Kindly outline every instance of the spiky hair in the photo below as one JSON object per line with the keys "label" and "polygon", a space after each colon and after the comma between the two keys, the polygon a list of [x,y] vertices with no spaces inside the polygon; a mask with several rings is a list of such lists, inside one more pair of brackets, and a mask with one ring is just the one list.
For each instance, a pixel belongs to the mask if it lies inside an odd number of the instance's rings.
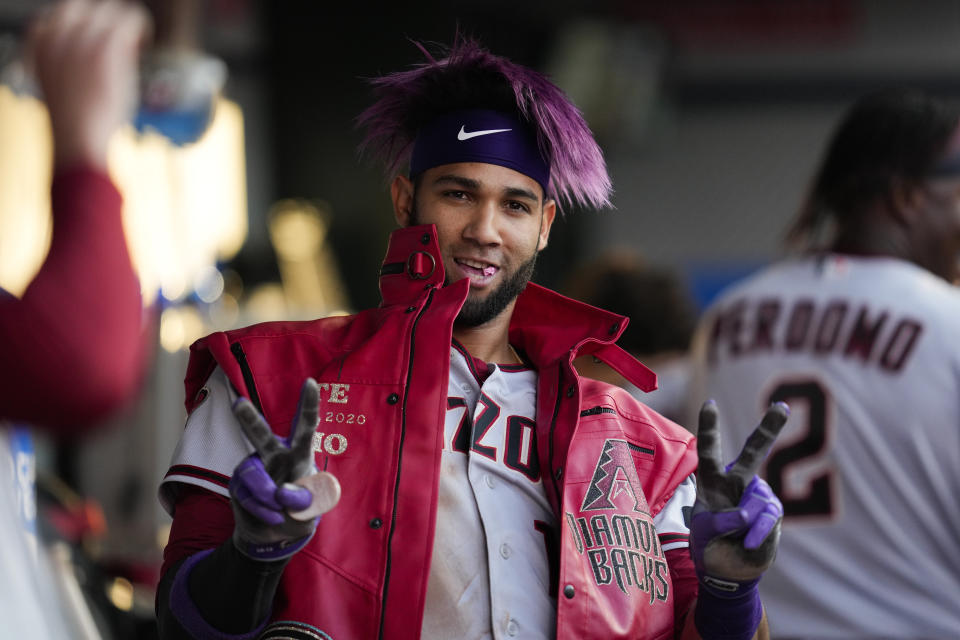
{"label": "spiky hair", "polygon": [[561,90],[542,74],[485,50],[474,39],[458,36],[443,58],[434,57],[422,44],[415,43],[428,60],[408,70],[396,72],[370,80],[377,100],[358,117],[357,124],[367,132],[359,148],[362,154],[371,154],[383,161],[389,178],[409,164],[414,141],[420,128],[441,114],[462,109],[491,109],[517,115],[535,131],[540,151],[551,166],[547,196],[557,200],[562,209],[570,205],[597,208],[610,206],[611,185],[602,153],[580,111]]}

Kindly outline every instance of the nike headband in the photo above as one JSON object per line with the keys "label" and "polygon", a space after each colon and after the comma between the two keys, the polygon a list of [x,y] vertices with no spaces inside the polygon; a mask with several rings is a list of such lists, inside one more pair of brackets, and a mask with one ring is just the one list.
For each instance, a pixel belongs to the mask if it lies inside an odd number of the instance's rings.
{"label": "nike headband", "polygon": [[550,176],[550,166],[542,157],[535,136],[528,126],[516,116],[490,110],[473,109],[452,112],[442,115],[420,129],[415,140],[410,163],[410,176],[414,177],[431,168],[446,164],[465,162],[479,162],[502,166],[519,172],[538,182],[546,195]]}

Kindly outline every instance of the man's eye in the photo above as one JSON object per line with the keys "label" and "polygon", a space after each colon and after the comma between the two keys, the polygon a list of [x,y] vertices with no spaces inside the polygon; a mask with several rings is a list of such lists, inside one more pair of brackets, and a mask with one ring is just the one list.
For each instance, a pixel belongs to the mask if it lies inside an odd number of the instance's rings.
{"label": "man's eye", "polygon": [[447,191],[443,195],[456,199],[467,199],[467,194],[463,191]]}
{"label": "man's eye", "polygon": [[521,212],[529,212],[530,210],[529,206],[521,202],[515,201],[509,201],[508,204],[508,208],[514,211]]}

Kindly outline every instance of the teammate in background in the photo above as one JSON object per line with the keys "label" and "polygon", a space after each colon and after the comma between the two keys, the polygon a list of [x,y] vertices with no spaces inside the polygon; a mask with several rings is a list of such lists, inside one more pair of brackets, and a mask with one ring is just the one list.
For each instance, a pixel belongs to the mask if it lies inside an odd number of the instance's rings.
{"label": "teammate in background", "polygon": [[121,123],[129,121],[136,98],[137,54],[149,22],[141,7],[114,1],[71,0],[54,6],[33,23],[27,42],[27,56],[49,112],[53,132],[55,169],[52,190],[53,233],[48,257],[20,300],[10,296],[0,298],[0,336],[3,365],[0,369],[0,418],[34,423],[61,435],[71,435],[131,398],[139,382],[144,356],[141,338],[142,309],[139,284],[131,265],[121,219],[121,197],[106,173],[108,139]]}
{"label": "teammate in background", "polygon": [[597,638],[661,638],[685,630],[689,636],[749,638],[764,628],[756,584],[777,548],[780,504],[754,471],[786,416],[783,406],[772,407],[736,465],[724,472],[712,427],[716,410],[704,408],[699,471],[691,434],[637,402],[624,389],[579,377],[570,362],[578,353],[606,360],[639,388],[652,388],[656,376],[615,345],[626,320],[528,283],[538,252],[546,246],[559,202],[599,207],[608,203],[609,181],[601,153],[579,112],[547,78],[461,40],[446,57],[374,81],[379,100],[359,117],[367,129],[366,147],[388,165],[394,214],[401,228],[393,233],[379,277],[384,304],[351,317],[265,324],[208,336],[193,345],[186,380],[187,425],[161,489],[161,501],[174,517],[157,601],[162,638]]}
{"label": "teammate in background", "polygon": [[734,441],[745,434],[740,422],[770,401],[787,401],[795,409],[790,424],[765,464],[766,479],[783,500],[786,515],[777,563],[766,575],[761,589],[774,636],[822,638],[960,637],[960,614],[955,601],[960,588],[960,437],[960,293],[951,283],[957,281],[960,252],[960,128],[956,109],[914,90],[871,94],[854,105],[835,132],[789,240],[806,244],[806,253],[770,267],[726,292],[705,316],[695,342],[702,379],[695,388],[717,400],[723,438]]}
{"label": "teammate in background", "polygon": [[107,143],[114,130],[130,115],[136,84],[137,52],[149,24],[143,9],[119,2],[73,0],[50,7],[30,28],[26,56],[44,96],[53,130],[55,168],[52,189],[53,236],[47,259],[21,299],[0,294],[0,514],[0,638],[72,638],[83,633],[65,619],[41,557],[39,565],[33,526],[36,510],[33,482],[33,452],[29,431],[16,423],[26,423],[59,437],[72,438],[128,400],[136,390],[145,358],[141,338],[141,303],[139,285],[131,265],[121,222],[121,197],[106,175]]}
{"label": "teammate in background", "polygon": [[609,253],[575,271],[564,291],[570,297],[628,317],[631,321],[618,341],[619,346],[657,372],[658,388],[646,393],[628,382],[617,372],[592,357],[579,357],[575,364],[580,375],[625,387],[636,399],[673,421],[682,422],[686,416],[690,367],[688,350],[697,318],[693,301],[677,274],[667,269],[645,264],[636,254],[618,251]]}

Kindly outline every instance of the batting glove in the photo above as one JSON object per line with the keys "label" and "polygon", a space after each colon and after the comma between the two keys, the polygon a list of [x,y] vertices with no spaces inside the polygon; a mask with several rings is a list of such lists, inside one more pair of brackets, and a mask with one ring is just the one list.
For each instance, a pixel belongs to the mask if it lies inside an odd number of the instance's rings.
{"label": "batting glove", "polygon": [[699,418],[698,443],[697,497],[692,516],[690,548],[700,585],[696,614],[697,628],[703,638],[751,638],[763,614],[756,585],[763,573],[773,562],[779,540],[783,510],[782,505],[767,483],[755,474],[786,421],[790,411],[784,402],[771,405],[735,460],[722,469],[720,439],[716,429],[717,411],[714,401],[707,401],[701,410]]}
{"label": "batting glove", "polygon": [[242,554],[254,559],[266,561],[287,558],[303,548],[312,538],[321,514],[332,508],[340,498],[340,485],[332,474],[315,471],[312,443],[318,420],[318,388],[314,379],[308,378],[302,387],[298,408],[288,438],[281,439],[274,435],[271,428],[249,400],[240,397],[234,405],[233,411],[255,452],[240,462],[233,472],[229,486],[235,521],[233,541]]}

